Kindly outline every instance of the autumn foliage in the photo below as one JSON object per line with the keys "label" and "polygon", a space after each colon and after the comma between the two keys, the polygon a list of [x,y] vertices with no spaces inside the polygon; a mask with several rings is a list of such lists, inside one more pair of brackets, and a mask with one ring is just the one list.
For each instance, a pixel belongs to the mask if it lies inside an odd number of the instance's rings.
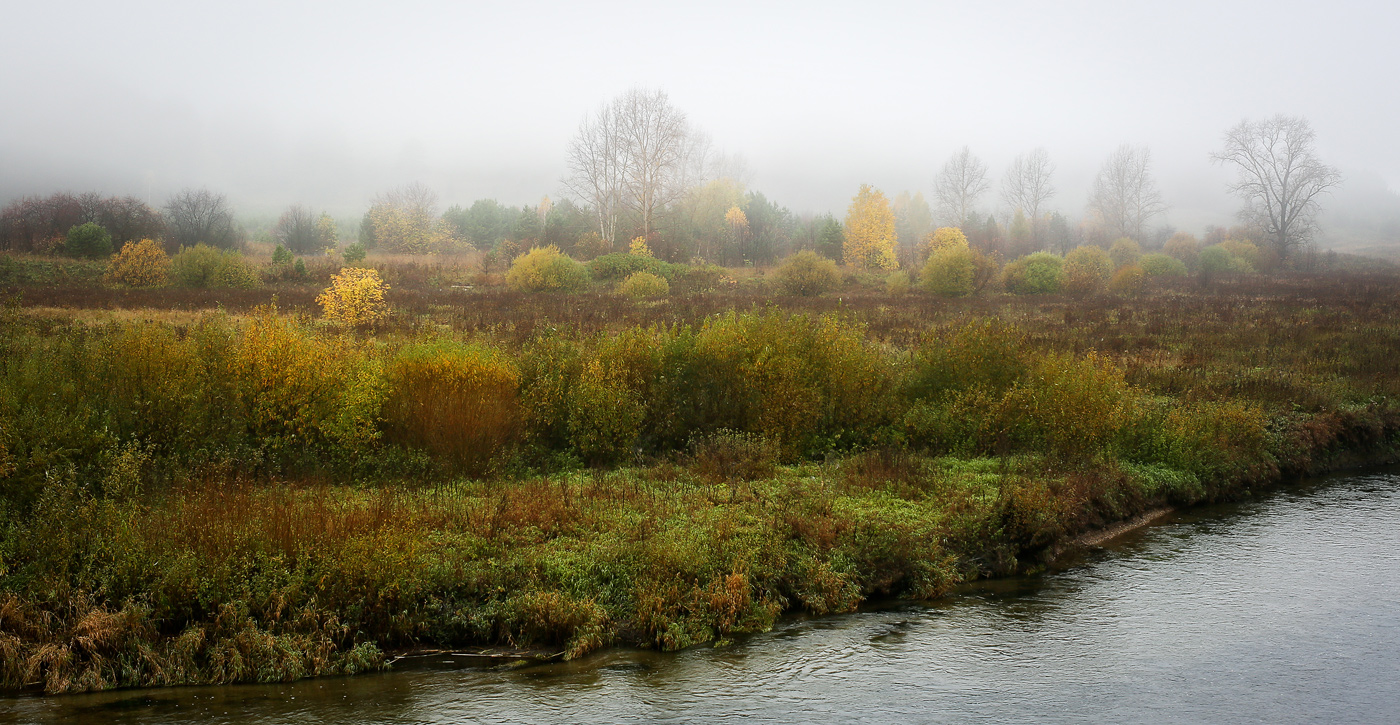
{"label": "autumn foliage", "polygon": [[894,252],[897,239],[895,217],[889,202],[883,192],[864,183],[849,207],[845,222],[845,241],[843,253],[845,265],[864,269],[895,269],[898,265]]}
{"label": "autumn foliage", "polygon": [[389,315],[385,295],[390,287],[381,280],[378,271],[369,268],[347,267],[332,277],[332,285],[315,299],[322,308],[326,318],[351,326],[370,324],[383,320]]}
{"label": "autumn foliage", "polygon": [[135,287],[152,287],[167,284],[171,264],[171,260],[160,245],[148,238],[137,242],[126,243],[112,261],[108,274],[110,281]]}

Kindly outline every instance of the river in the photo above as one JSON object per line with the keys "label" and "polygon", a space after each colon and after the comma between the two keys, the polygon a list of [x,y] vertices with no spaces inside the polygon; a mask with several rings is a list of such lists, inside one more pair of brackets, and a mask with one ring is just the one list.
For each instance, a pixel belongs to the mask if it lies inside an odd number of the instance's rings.
{"label": "river", "polygon": [[1242,502],[1174,513],[1043,575],[978,584],[936,603],[894,603],[847,615],[786,620],[774,630],[720,649],[701,647],[674,653],[616,650],[568,663],[496,670],[470,666],[446,656],[417,661],[383,674],[282,684],[124,691],[54,698],[32,696],[0,701],[0,712],[21,722],[132,723],[589,723],[804,722],[915,723],[1400,722],[1400,473],[1389,471],[1318,480]]}

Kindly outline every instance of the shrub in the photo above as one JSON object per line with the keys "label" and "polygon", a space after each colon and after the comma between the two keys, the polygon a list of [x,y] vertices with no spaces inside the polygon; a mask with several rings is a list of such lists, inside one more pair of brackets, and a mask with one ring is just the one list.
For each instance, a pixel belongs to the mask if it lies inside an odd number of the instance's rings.
{"label": "shrub", "polygon": [[171,260],[162,247],[152,240],[144,239],[139,242],[127,242],[112,261],[108,274],[111,281],[136,287],[147,287],[164,285],[168,280]]}
{"label": "shrub", "polygon": [[351,266],[359,264],[364,261],[367,253],[365,245],[361,242],[356,242],[351,244],[344,249],[342,256],[344,264]]}
{"label": "shrub", "polygon": [[536,247],[515,259],[506,275],[506,283],[519,291],[532,292],[577,292],[585,288],[590,280],[587,268],[561,252],[555,245]]}
{"label": "shrub", "polygon": [[1091,295],[1102,291],[1106,282],[1112,277],[1114,266],[1109,254],[1097,246],[1080,246],[1070,252],[1065,258],[1063,268],[1063,288],[1066,293],[1080,295]]}
{"label": "shrub", "polygon": [[171,275],[176,283],[181,286],[202,288],[212,286],[214,274],[222,259],[222,251],[201,242],[192,247],[183,247],[171,258]]}
{"label": "shrub", "polygon": [[278,316],[274,307],[265,307],[255,311],[235,347],[230,367],[243,405],[249,430],[255,439],[271,449],[301,454],[307,444],[326,446],[340,453],[355,454],[370,447],[380,436],[380,418],[387,389],[377,363],[354,350],[342,337],[316,338],[287,318]]}
{"label": "shrub", "polygon": [[638,272],[646,272],[670,280],[684,272],[686,268],[682,265],[669,264],[653,257],[627,253],[615,253],[597,257],[587,264],[587,268],[594,278],[601,280],[620,281]]}
{"label": "shrub", "polygon": [[968,247],[969,243],[963,231],[957,227],[940,227],[927,235],[920,241],[917,251],[921,260],[925,260],[934,254],[945,249],[955,247]]}
{"label": "shrub", "polygon": [[1132,239],[1124,237],[1114,241],[1108,252],[1115,269],[1121,268],[1128,265],[1135,264],[1142,254],[1140,245]]}
{"label": "shrub", "polygon": [[910,276],[907,271],[900,270],[887,275],[885,282],[885,289],[888,294],[896,296],[901,296],[905,294],[909,291],[911,284]]}
{"label": "shrub", "polygon": [[815,296],[836,288],[840,281],[840,276],[835,262],[825,258],[811,250],[803,250],[786,258],[774,274],[780,287],[788,294],[803,296]]}
{"label": "shrub", "polygon": [[612,245],[597,232],[590,231],[581,235],[573,247],[575,254],[582,259],[591,260],[611,252]]}
{"label": "shrub", "polygon": [[293,260],[293,254],[288,248],[279,242],[272,253],[271,260],[274,265],[290,264]]}
{"label": "shrub", "polygon": [[1194,271],[1197,265],[1200,248],[1194,235],[1184,232],[1178,232],[1169,239],[1163,247],[1163,253],[1182,262],[1188,270]]}
{"label": "shrub", "polygon": [[1233,239],[1227,239],[1218,245],[1227,251],[1237,260],[1244,264],[1236,264],[1236,270],[1245,273],[1251,273],[1261,268],[1263,256],[1259,247],[1249,240]]}
{"label": "shrub", "polygon": [[1201,250],[1198,258],[1198,262],[1201,272],[1206,275],[1225,274],[1236,270],[1237,264],[1234,258],[1227,249],[1219,245],[1213,245]]}
{"label": "shrub", "polygon": [[1117,270],[1109,284],[1109,290],[1115,294],[1122,295],[1134,295],[1140,293],[1145,286],[1146,274],[1140,265],[1128,265]]}
{"label": "shrub", "polygon": [[1008,291],[1018,294],[1053,294],[1060,290],[1062,282],[1062,259],[1056,255],[1046,252],[1037,252],[1008,263],[1003,272],[1003,283]]}
{"label": "shrub", "polygon": [[652,298],[666,296],[670,290],[669,284],[665,278],[646,272],[638,272],[629,276],[617,286],[616,293],[639,299]]}
{"label": "shrub", "polygon": [[977,265],[975,252],[966,246],[950,245],[937,250],[929,257],[920,274],[921,285],[925,290],[934,294],[949,296],[965,296],[973,293],[976,288]]}
{"label": "shrub", "polygon": [[95,223],[90,222],[71,227],[67,233],[63,245],[64,252],[70,256],[94,258],[104,257],[112,254],[113,250],[112,239],[106,229]]}
{"label": "shrub", "polygon": [[640,236],[631,240],[629,247],[629,254],[637,257],[654,258],[654,255],[649,247],[645,238]]}
{"label": "shrub", "polygon": [[641,432],[646,409],[639,395],[629,386],[625,371],[606,364],[601,360],[596,358],[585,364],[568,395],[567,434],[569,444],[586,463],[595,464],[619,461],[631,452]]}
{"label": "shrub", "polygon": [[220,288],[253,289],[261,285],[261,278],[256,268],[243,257],[240,253],[232,251],[223,251],[209,281],[209,286]]}
{"label": "shrub", "polygon": [[702,477],[716,483],[725,483],[735,481],[753,481],[772,477],[776,471],[779,455],[778,447],[760,435],[722,429],[711,434],[696,437],[691,443],[693,470]]}
{"label": "shrub", "polygon": [[347,267],[332,277],[332,285],[315,299],[322,308],[326,318],[344,324],[354,326],[376,322],[388,317],[388,307],[384,298],[388,288],[375,269]]}
{"label": "shrub", "polygon": [[519,371],[503,354],[488,347],[450,343],[435,343],[408,347],[400,352],[386,370],[389,391],[384,410],[387,428],[391,439],[409,447],[426,449],[455,468],[474,475],[484,473],[492,459],[508,450],[520,434]]}
{"label": "shrub", "polygon": [[1162,253],[1154,253],[1145,255],[1140,259],[1138,264],[1149,278],[1177,277],[1186,275],[1188,270],[1186,264],[1177,259]]}

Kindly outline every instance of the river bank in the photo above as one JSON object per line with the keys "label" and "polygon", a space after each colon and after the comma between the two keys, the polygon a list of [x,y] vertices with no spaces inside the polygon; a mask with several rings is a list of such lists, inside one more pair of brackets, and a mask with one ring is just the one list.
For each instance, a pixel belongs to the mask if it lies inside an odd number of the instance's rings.
{"label": "river bank", "polygon": [[1400,524],[1400,479],[1391,471],[1313,479],[1233,503],[1191,507],[1038,575],[971,584],[932,602],[886,602],[851,614],[783,618],[770,632],[738,638],[730,648],[697,647],[675,652],[614,648],[577,660],[510,668],[464,664],[454,658],[423,658],[383,673],[279,683],[112,691],[59,697],[33,696],[0,700],[0,718],[74,725],[300,722],[672,723],[716,722],[739,717],[773,723],[829,721],[1041,723],[1122,722],[1388,722],[1400,704],[1393,682],[1400,612],[1390,590],[1398,575],[1393,533]]}

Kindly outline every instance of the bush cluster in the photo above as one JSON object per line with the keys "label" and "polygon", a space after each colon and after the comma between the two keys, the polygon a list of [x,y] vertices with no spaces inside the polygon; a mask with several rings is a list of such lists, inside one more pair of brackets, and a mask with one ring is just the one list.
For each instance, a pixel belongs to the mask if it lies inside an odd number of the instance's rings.
{"label": "bush cluster", "polygon": [[840,276],[836,263],[810,250],[802,250],[785,259],[774,274],[779,286],[788,294],[803,296],[816,296],[834,289],[840,284]]}

